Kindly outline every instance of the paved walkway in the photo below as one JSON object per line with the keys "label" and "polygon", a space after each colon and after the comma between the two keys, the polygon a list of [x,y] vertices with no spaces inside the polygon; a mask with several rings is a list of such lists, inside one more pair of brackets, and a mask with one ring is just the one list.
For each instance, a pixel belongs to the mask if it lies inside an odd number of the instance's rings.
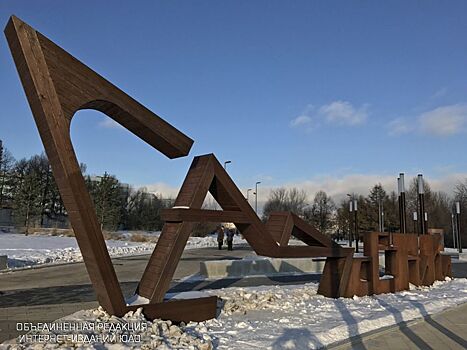
{"label": "paved walkway", "polygon": [[394,350],[399,349],[467,349],[467,303],[455,308],[418,320],[393,326],[383,330],[379,330],[351,338],[343,344],[329,347],[338,350],[346,350],[350,349],[357,350],[388,349]]}

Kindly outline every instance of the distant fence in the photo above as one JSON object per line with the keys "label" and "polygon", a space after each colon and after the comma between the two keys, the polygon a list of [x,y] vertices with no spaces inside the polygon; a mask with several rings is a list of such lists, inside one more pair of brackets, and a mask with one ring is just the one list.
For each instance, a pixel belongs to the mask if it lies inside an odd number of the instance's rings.
{"label": "distant fence", "polygon": [[0,211],[0,226],[12,226],[13,224],[12,209],[8,208],[1,208]]}
{"label": "distant fence", "polygon": [[[47,228],[54,228],[65,229],[69,228],[69,222],[67,216],[61,216],[54,218],[49,218],[45,216],[42,223],[42,227]],[[0,226],[15,226],[13,215],[13,209],[9,208],[0,208]],[[40,227],[40,218],[36,218],[30,222],[30,227]]]}

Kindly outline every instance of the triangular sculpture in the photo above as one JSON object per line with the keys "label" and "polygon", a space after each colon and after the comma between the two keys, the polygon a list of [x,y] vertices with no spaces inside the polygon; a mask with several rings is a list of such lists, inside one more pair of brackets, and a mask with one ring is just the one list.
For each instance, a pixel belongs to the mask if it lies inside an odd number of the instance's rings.
{"label": "triangular sculpture", "polygon": [[64,203],[88,272],[99,302],[110,314],[122,315],[128,310],[114,269],[88,192],[73,147],[70,136],[70,124],[75,112],[81,109],[93,109],[101,111],[169,158],[187,156],[194,141],[123,92],[28,25],[12,15],[5,29],[5,33],[24,89],[27,97]]}
{"label": "triangular sculpture", "polygon": [[[163,210],[162,218],[166,222],[158,242],[149,262],[138,288],[138,293],[154,302],[161,302],[168,288],[177,265],[195,222],[233,222],[258,255],[273,257],[287,257],[291,258],[306,257],[334,257],[338,259],[343,259],[352,254],[353,249],[343,248],[302,220],[294,214],[281,212],[272,214],[268,222],[264,224],[258,217],[235,184],[212,153],[194,158],[180,191],[175,202],[174,208]],[[200,208],[209,191],[223,210],[204,210]],[[288,240],[293,235],[305,242],[309,246],[288,246]],[[280,231],[280,239],[273,229]]]}

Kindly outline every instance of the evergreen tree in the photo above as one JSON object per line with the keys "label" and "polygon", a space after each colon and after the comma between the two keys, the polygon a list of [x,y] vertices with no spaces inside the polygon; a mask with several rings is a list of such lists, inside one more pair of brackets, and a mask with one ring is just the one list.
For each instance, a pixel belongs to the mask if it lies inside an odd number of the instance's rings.
{"label": "evergreen tree", "polygon": [[161,230],[163,225],[160,215],[160,211],[168,205],[165,203],[153,193],[148,193],[146,189],[142,188],[130,194],[127,209],[128,218],[125,226],[130,229],[145,230]]}
{"label": "evergreen tree", "polygon": [[370,207],[368,212],[369,218],[369,227],[371,230],[378,231],[380,230],[381,221],[385,220],[384,219],[384,213],[385,205],[388,199],[386,192],[383,187],[380,183],[374,185],[369,194],[367,199],[369,203]]}
{"label": "evergreen tree", "polygon": [[15,163],[15,159],[7,149],[3,145],[2,140],[0,140],[0,209],[4,207],[8,207],[12,205],[13,191],[13,187],[15,179],[13,175],[13,171]]}
{"label": "evergreen tree", "polygon": [[40,219],[42,211],[42,201],[41,174],[39,170],[40,168],[37,163],[37,158],[34,157],[29,160],[23,159],[17,162],[14,169],[15,183],[13,189],[13,206],[14,210],[13,215],[17,225],[25,227],[25,233],[28,234],[30,226],[34,225],[36,220]]}
{"label": "evergreen tree", "polygon": [[86,177],[86,183],[95,208],[97,217],[101,225],[101,229],[112,230],[116,230],[122,223],[124,211],[127,203],[128,193],[128,189],[121,185],[116,177],[105,172],[103,176],[100,176],[93,179],[89,176]]}

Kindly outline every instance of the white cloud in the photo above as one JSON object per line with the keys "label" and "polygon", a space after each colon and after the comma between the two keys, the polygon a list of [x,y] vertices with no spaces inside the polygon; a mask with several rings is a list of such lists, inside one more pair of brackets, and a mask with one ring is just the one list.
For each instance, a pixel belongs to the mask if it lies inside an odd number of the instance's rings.
{"label": "white cloud", "polygon": [[300,115],[291,121],[290,124],[291,127],[310,126],[311,122],[312,124],[312,119],[310,116],[304,115]]}
{"label": "white cloud", "polygon": [[312,105],[308,105],[300,115],[290,121],[289,125],[293,128],[301,128],[307,131],[313,130],[320,126],[322,121],[326,122],[328,124],[332,124],[342,126],[355,126],[364,123],[368,117],[368,105],[365,104],[358,108],[353,106],[350,102],[338,100],[322,106],[320,108],[316,108]]}
{"label": "white cloud", "polygon": [[98,122],[98,126],[104,128],[117,129],[123,127],[118,123],[116,122],[112,119],[108,117],[105,117],[105,118]]}
{"label": "white cloud", "polygon": [[396,118],[387,124],[386,126],[388,130],[389,135],[394,136],[405,134],[410,132],[414,129],[413,128],[406,119],[402,118]]}
{"label": "white cloud", "polygon": [[467,104],[456,104],[452,105],[442,106],[421,114],[415,118],[396,118],[387,124],[388,134],[392,136],[395,136],[411,132],[417,132],[422,134],[426,134],[434,136],[444,137],[465,132],[467,129]]}
{"label": "white cloud", "polygon": [[138,186],[140,187],[144,187],[148,190],[147,191],[155,194],[163,198],[171,198],[175,199],[179,191],[179,188],[177,187],[172,186],[162,182],[158,182],[156,183]]}
{"label": "white cloud", "polygon": [[431,111],[425,112],[418,117],[418,121],[420,124],[420,130],[425,133],[437,136],[447,136],[463,132],[465,131],[467,123],[467,105],[461,104],[439,107]]}
{"label": "white cloud", "polygon": [[356,125],[361,124],[365,122],[368,116],[368,106],[369,105],[365,104],[358,108],[355,107],[350,103],[346,101],[335,101],[327,105],[323,105],[319,110],[319,113],[324,116],[327,122],[336,124],[341,125]]}

